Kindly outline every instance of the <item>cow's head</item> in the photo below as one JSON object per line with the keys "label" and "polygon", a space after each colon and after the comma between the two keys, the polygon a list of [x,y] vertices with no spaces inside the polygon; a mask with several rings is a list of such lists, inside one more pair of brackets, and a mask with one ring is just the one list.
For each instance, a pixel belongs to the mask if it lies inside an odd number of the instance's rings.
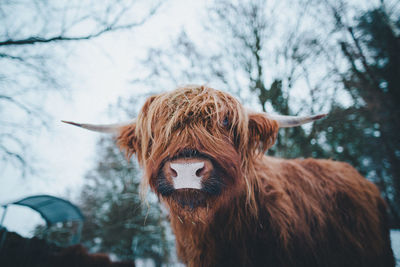
{"label": "cow's head", "polygon": [[150,186],[167,205],[174,212],[184,218],[188,216],[203,219],[213,210],[232,201],[237,201],[231,196],[237,196],[236,192],[243,190],[251,192],[251,183],[247,178],[249,166],[253,166],[255,158],[266,151],[274,142],[279,128],[297,126],[320,118],[325,115],[304,117],[272,116],[262,113],[252,112],[246,109],[233,97],[226,93],[203,86],[189,86],[150,97],[143,106],[137,118],[127,124],[107,125],[97,125],[70,123],[85,128],[96,131],[116,133],[119,147],[126,151],[128,156],[135,154],[145,171],[143,183]]}

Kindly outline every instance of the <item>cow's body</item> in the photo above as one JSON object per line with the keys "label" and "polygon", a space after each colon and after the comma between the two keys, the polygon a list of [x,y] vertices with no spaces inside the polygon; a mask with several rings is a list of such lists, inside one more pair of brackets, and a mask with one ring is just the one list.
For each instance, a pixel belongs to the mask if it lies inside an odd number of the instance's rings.
{"label": "cow's body", "polygon": [[287,160],[263,156],[257,163],[257,170],[262,187],[256,193],[259,215],[257,219],[245,211],[246,201],[245,192],[231,201],[229,205],[217,211],[211,224],[195,224],[182,222],[171,213],[171,223],[176,234],[178,255],[188,266],[302,266],[306,267],[319,266],[336,266],[363,267],[394,266],[393,254],[390,246],[389,233],[386,220],[386,209],[377,187],[365,179],[352,167],[345,163],[326,160],[305,159]]}
{"label": "cow's body", "polygon": [[376,187],[365,179],[353,168],[347,164],[328,160],[304,159],[286,160],[267,157],[263,154],[275,141],[279,128],[296,126],[322,118],[324,115],[298,117],[278,116],[249,111],[229,94],[203,86],[188,86],[151,97],[146,101],[137,119],[126,125],[105,125],[72,124],[92,130],[117,133],[119,147],[126,151],[128,156],[135,154],[144,170],[143,186],[151,188],[170,211],[171,224],[176,236],[179,258],[189,266],[261,266],[284,267],[302,266],[307,267],[325,266],[394,267],[394,259],[390,244],[385,205]]}

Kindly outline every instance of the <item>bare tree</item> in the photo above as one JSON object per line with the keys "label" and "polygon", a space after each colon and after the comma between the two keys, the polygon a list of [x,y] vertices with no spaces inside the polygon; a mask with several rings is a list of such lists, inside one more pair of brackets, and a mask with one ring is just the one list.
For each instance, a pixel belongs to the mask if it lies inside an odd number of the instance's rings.
{"label": "bare tree", "polygon": [[48,91],[62,89],[64,84],[66,71],[61,54],[68,44],[87,41],[108,33],[131,29],[145,23],[158,9],[160,2],[148,2],[137,0],[122,1],[118,0],[96,1],[70,1],[26,0],[20,1],[6,0],[0,2],[0,78],[0,160],[5,164],[12,164],[23,174],[27,171],[32,170],[31,157],[29,153],[29,135],[39,132],[46,127],[49,115],[42,107],[42,101]]}
{"label": "bare tree", "polygon": [[[321,50],[317,45],[314,30],[309,27],[311,18],[307,16],[308,4],[285,1],[263,1],[259,0],[233,1],[213,1],[207,10],[204,20],[204,31],[200,40],[184,30],[169,48],[154,48],[150,50],[147,57],[143,62],[150,70],[144,80],[148,83],[154,81],[154,87],[159,81],[165,82],[169,80],[172,88],[175,84],[196,83],[209,83],[218,88],[229,91],[241,98],[245,104],[269,112],[274,112],[288,115],[293,114],[306,114],[327,111],[335,90],[330,89],[332,82],[321,61]],[[319,137],[318,122],[308,131],[298,128],[281,131],[278,143],[270,152],[289,157],[301,156],[321,156],[323,151],[318,144]]]}

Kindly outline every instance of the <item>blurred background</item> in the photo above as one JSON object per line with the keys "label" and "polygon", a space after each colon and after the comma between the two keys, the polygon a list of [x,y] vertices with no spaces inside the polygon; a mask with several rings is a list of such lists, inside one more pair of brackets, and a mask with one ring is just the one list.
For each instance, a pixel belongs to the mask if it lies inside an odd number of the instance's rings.
{"label": "blurred background", "polygon": [[[129,163],[116,148],[112,138],[65,125],[59,120],[68,120],[103,124],[123,121],[135,116],[147,96],[186,84],[203,84],[232,93],[246,106],[256,110],[285,115],[303,115],[329,112],[328,118],[312,124],[280,131],[277,143],[267,153],[284,158],[307,157],[329,158],[350,163],[379,188],[388,205],[395,253],[400,254],[400,213],[400,2],[393,0],[323,0],[245,0],[241,1],[127,0],[82,1],[76,0],[2,0],[0,4],[0,204],[5,205],[30,195],[47,194],[67,199],[80,208],[85,218],[80,241],[91,252],[105,252],[114,259],[135,261],[137,266],[177,266],[173,235],[166,220],[167,214],[157,203],[156,197],[149,192],[147,203],[143,204],[138,195],[141,173],[134,158]],[[71,243],[70,233],[76,225],[72,222],[61,222],[48,226],[39,214],[26,207],[9,205],[2,226],[25,237],[42,237],[63,247]]]}

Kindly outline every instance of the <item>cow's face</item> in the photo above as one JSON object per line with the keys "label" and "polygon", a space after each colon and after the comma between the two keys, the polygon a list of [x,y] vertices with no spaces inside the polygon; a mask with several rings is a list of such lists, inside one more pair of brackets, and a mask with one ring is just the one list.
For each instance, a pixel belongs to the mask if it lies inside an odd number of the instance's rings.
{"label": "cow's face", "polygon": [[222,200],[230,201],[229,196],[234,195],[236,190],[246,190],[245,171],[247,165],[258,153],[263,152],[274,142],[278,127],[277,121],[269,120],[265,114],[255,113],[249,114],[236,99],[225,93],[206,87],[189,87],[162,94],[149,98],[143,107],[135,123],[123,128],[119,137],[119,145],[130,154],[136,154],[140,163],[145,168],[145,182],[172,208],[182,211],[208,210],[216,205],[220,205]]}

